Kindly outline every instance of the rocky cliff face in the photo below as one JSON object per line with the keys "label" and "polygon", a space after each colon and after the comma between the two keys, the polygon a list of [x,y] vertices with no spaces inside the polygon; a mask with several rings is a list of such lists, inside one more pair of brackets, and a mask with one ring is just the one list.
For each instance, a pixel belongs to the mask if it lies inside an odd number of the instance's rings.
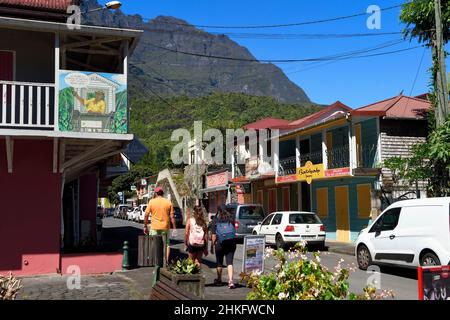
{"label": "rocky cliff face", "polygon": [[[144,33],[130,61],[130,84],[133,95],[153,96],[155,93],[166,96],[185,95],[196,97],[207,95],[216,92],[237,92],[260,96],[271,96],[281,102],[296,103],[311,102],[302,89],[288,79],[282,71],[275,65],[268,63],[237,61],[199,57],[173,52],[173,50],[206,55],[251,59],[256,59],[246,48],[239,45],[224,35],[215,35],[205,32],[190,25],[184,21],[173,17],[159,16],[147,22],[143,21],[139,15],[125,15],[122,11],[111,12],[104,10],[97,12],[89,13],[84,16],[84,23],[106,26],[143,29]],[[83,4],[83,11],[95,8],[99,6],[96,0],[85,0]]]}

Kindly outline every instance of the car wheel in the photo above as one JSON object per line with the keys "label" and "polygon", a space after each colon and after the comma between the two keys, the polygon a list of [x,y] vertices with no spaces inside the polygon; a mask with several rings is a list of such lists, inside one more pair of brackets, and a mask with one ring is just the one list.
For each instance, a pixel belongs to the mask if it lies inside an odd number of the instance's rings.
{"label": "car wheel", "polygon": [[281,249],[280,248],[284,249],[285,247],[285,243],[283,239],[281,234],[278,233],[275,240],[277,249]]}
{"label": "car wheel", "polygon": [[432,252],[428,252],[424,254],[423,254],[421,258],[420,259],[420,265],[423,266],[437,266],[441,265],[439,258],[433,253]]}
{"label": "car wheel", "polygon": [[257,233],[258,232],[254,231],[253,230],[252,235],[257,235]]}
{"label": "car wheel", "polygon": [[360,245],[358,248],[357,253],[357,259],[358,267],[362,270],[367,270],[370,265],[372,264],[372,260],[370,252],[368,248],[364,245]]}

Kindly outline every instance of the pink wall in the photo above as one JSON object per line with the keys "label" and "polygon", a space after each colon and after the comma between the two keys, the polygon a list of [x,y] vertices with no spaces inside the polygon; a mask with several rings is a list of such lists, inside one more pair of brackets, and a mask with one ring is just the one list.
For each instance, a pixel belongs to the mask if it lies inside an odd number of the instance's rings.
{"label": "pink wall", "polygon": [[11,271],[16,275],[55,273],[59,267],[60,251],[60,238],[61,174],[53,174],[53,140],[14,140],[13,174],[7,173],[5,140],[0,138],[0,242],[2,248],[0,254],[0,275]]}
{"label": "pink wall", "polygon": [[94,174],[81,175],[79,184],[80,188],[80,225],[82,220],[86,220],[90,221],[90,227],[92,239],[96,240],[96,221],[97,199],[97,176],[94,172]]}
{"label": "pink wall", "polygon": [[72,273],[68,269],[69,266],[76,266],[80,268],[81,275],[89,274],[106,273],[121,270],[122,266],[122,260],[123,258],[122,253],[85,253],[81,254],[63,254],[61,258],[61,262],[62,268],[61,270],[63,274]]}

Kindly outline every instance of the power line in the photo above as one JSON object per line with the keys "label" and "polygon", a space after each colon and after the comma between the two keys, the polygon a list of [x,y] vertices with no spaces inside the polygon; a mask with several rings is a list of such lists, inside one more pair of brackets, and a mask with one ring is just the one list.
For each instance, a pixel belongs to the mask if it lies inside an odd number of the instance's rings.
{"label": "power line", "polygon": [[[224,29],[253,29],[272,28],[276,28],[287,27],[308,25],[317,24],[336,21],[348,19],[367,15],[367,12],[362,12],[350,15],[349,15],[330,18],[326,19],[305,21],[299,22],[281,24],[265,25],[255,25],[235,26],[213,25],[203,25],[183,23],[176,22],[158,21],[158,23],[173,25],[187,26],[201,28]],[[404,4],[400,4],[380,9],[380,11],[386,11],[401,7]],[[141,18],[144,20],[153,20],[150,18]]]}

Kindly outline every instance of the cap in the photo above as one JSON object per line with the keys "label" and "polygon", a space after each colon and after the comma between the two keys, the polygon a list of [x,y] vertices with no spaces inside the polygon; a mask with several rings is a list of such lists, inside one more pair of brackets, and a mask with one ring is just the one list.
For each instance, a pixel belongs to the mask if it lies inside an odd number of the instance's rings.
{"label": "cap", "polygon": [[162,188],[160,187],[156,187],[154,191],[155,193],[159,194],[163,194],[164,192]]}

